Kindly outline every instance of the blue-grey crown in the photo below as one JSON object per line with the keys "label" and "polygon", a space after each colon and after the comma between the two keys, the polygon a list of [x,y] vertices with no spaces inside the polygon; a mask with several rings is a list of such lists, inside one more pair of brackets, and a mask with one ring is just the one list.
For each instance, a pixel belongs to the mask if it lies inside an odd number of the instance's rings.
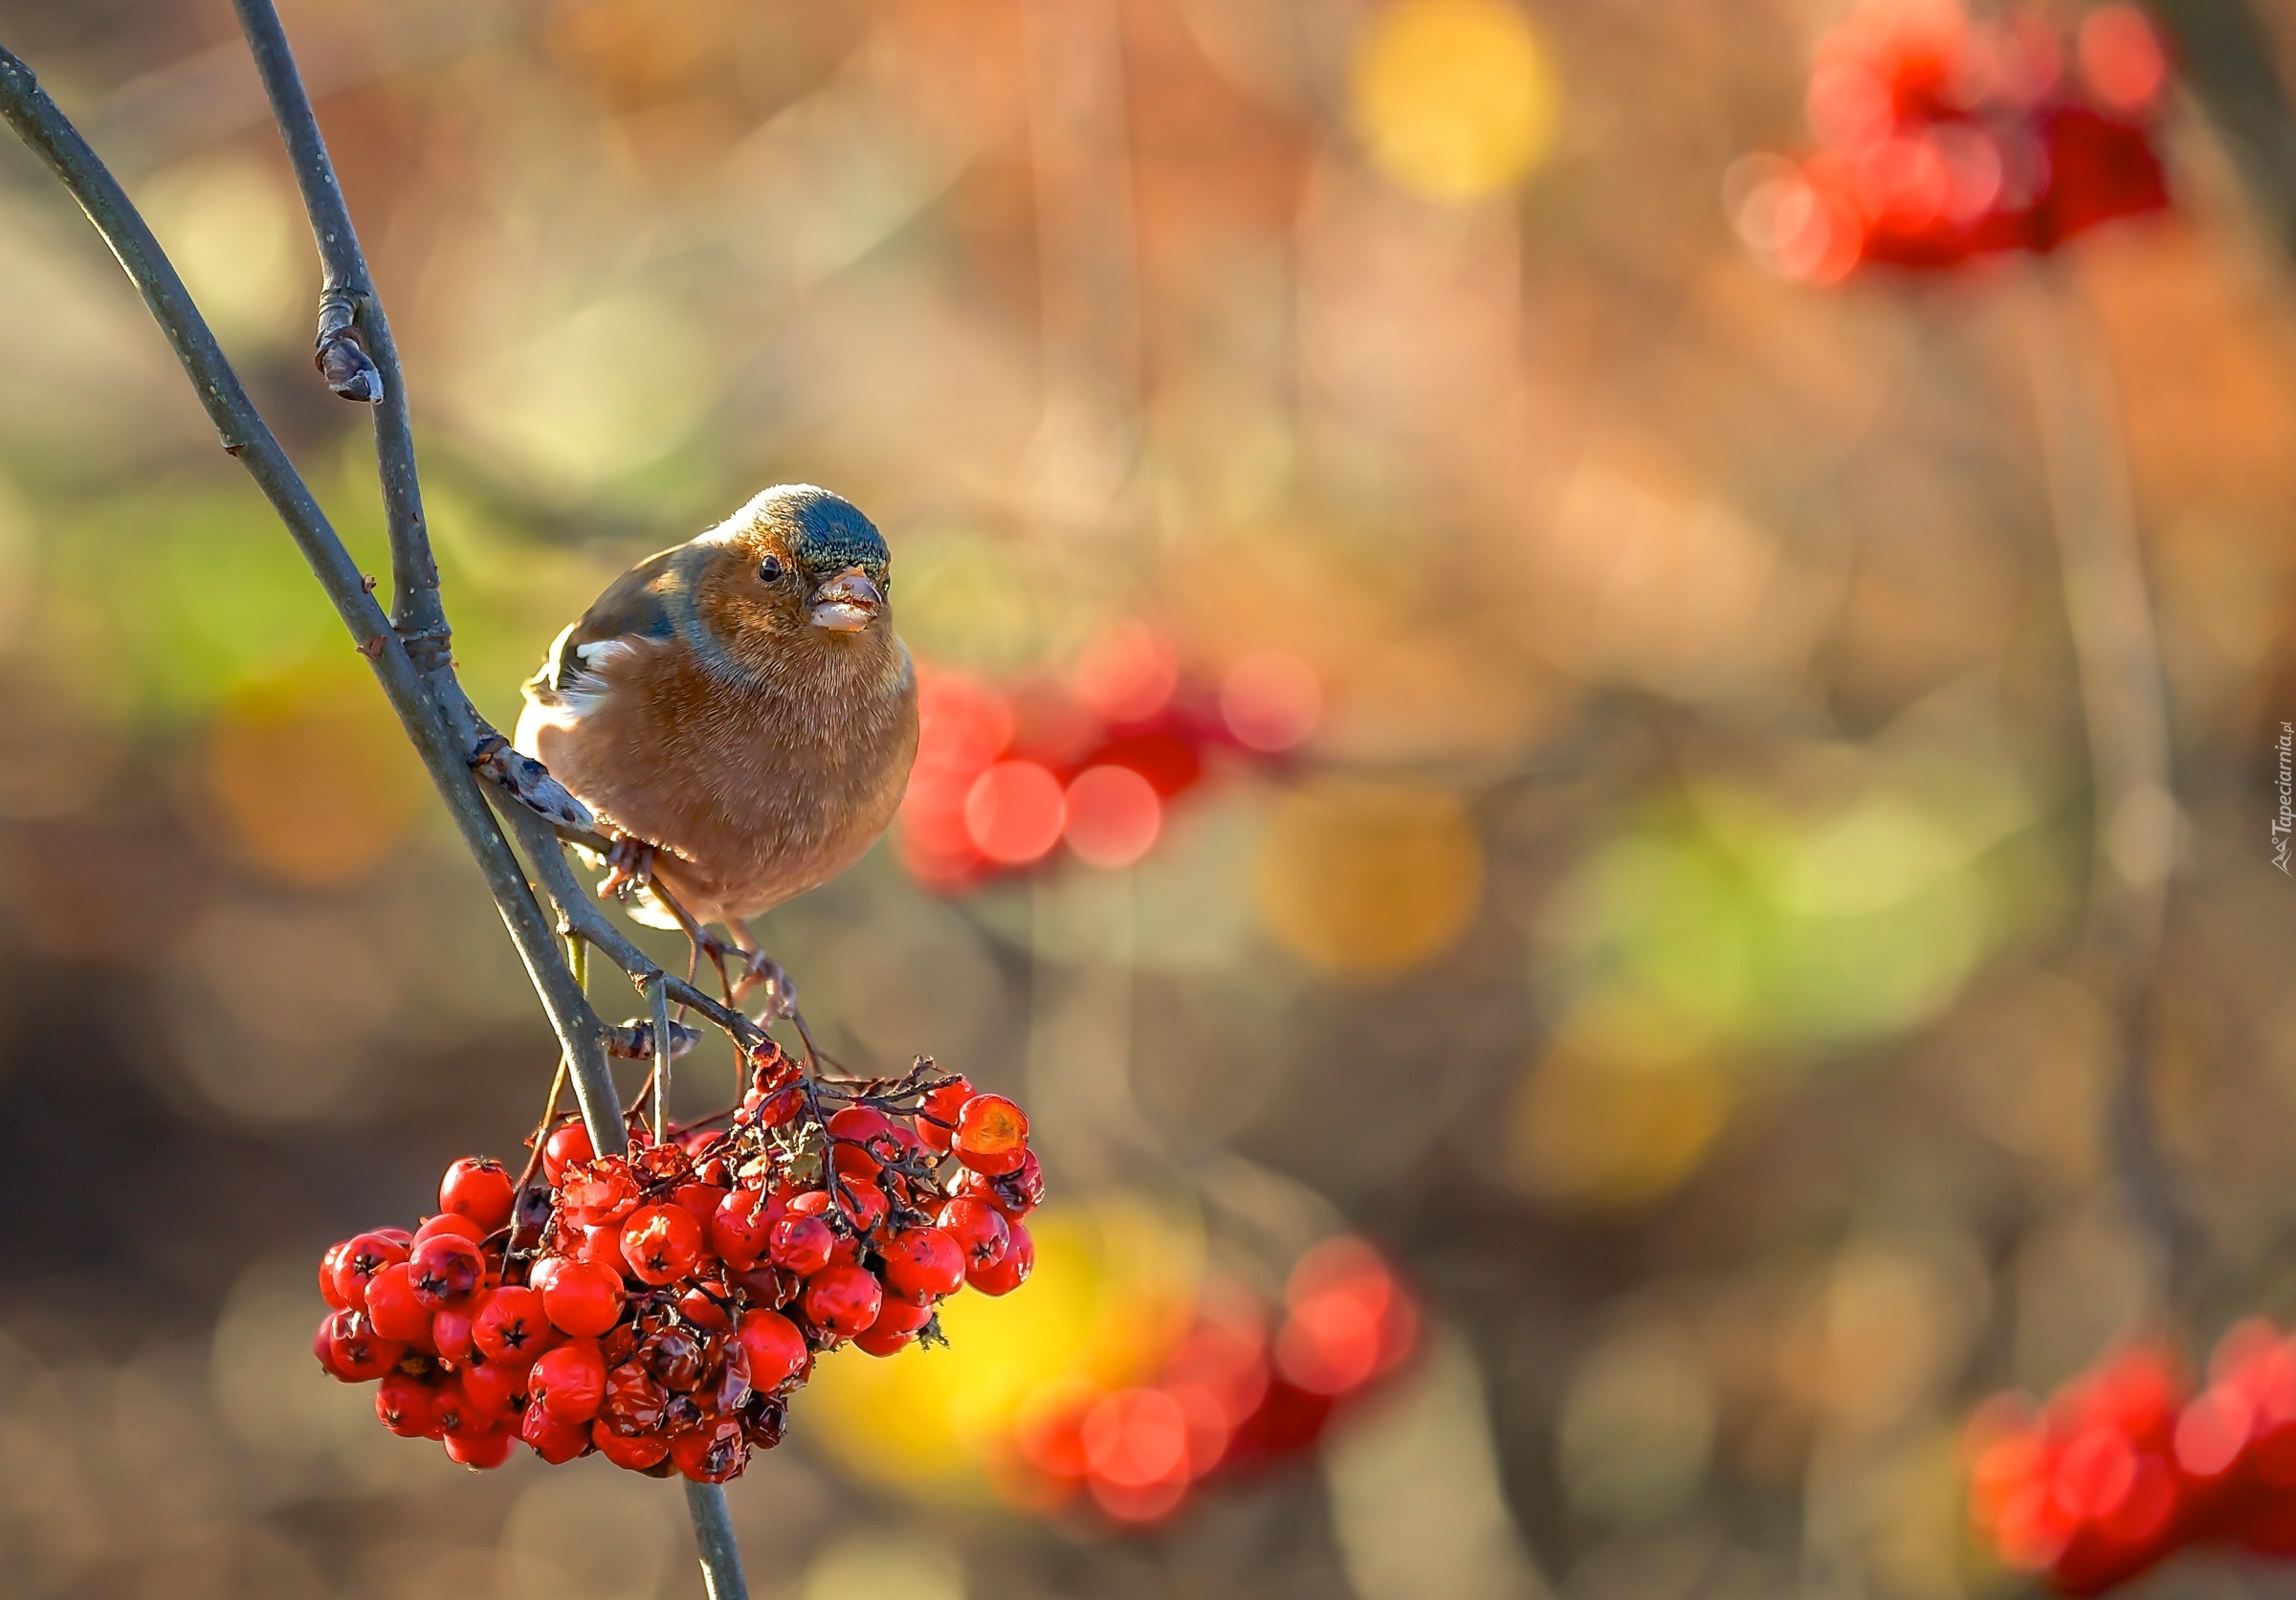
{"label": "blue-grey crown", "polygon": [[858,508],[837,495],[813,485],[786,485],[766,490],[744,507],[744,514],[782,524],[786,530],[788,549],[808,570],[827,573],[856,567],[877,573],[889,564],[890,552],[880,532]]}

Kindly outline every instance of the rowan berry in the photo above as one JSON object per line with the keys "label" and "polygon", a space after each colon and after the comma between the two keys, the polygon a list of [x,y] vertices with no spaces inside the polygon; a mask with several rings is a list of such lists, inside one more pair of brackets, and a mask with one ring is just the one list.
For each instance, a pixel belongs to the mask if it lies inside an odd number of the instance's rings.
{"label": "rowan berry", "polygon": [[673,1195],[673,1202],[693,1213],[706,1233],[712,1220],[722,1202],[730,1196],[727,1186],[695,1182],[678,1185]]}
{"label": "rowan berry", "polygon": [[640,1205],[640,1189],[626,1159],[607,1155],[567,1169],[564,1182],[560,1186],[559,1202],[563,1216],[576,1225],[587,1228],[621,1221]]}
{"label": "rowan berry", "polygon": [[403,1260],[385,1268],[365,1285],[365,1309],[375,1330],[385,1338],[410,1344],[430,1344],[434,1312],[416,1296],[411,1285],[411,1266]]}
{"label": "rowan berry", "polygon": [[693,1212],[678,1205],[648,1207],[632,1213],[623,1228],[622,1252],[633,1274],[648,1284],[663,1285],[689,1275],[698,1261],[703,1248],[703,1228]]}
{"label": "rowan berry", "polygon": [[345,1383],[376,1380],[390,1370],[407,1351],[404,1344],[380,1338],[364,1312],[344,1310],[332,1313],[325,1325],[329,1355],[321,1364]]}
{"label": "rowan berry", "polygon": [[620,1318],[625,1297],[620,1275],[593,1262],[565,1260],[554,1273],[542,1293],[546,1318],[562,1332],[579,1337],[592,1337],[605,1333]]}
{"label": "rowan berry", "polygon": [[486,1470],[500,1466],[507,1460],[516,1443],[516,1435],[506,1428],[482,1433],[461,1436],[449,1433],[443,1441],[445,1451],[451,1459],[475,1470]]}
{"label": "rowan berry", "polygon": [[594,1340],[577,1339],[545,1351],[535,1363],[529,1376],[529,1397],[567,1422],[585,1420],[595,1415],[604,1398],[606,1368],[601,1349]]}
{"label": "rowan berry", "polygon": [[334,1276],[334,1286],[339,1308],[363,1309],[367,1284],[378,1272],[390,1265],[408,1259],[408,1247],[378,1233],[364,1233],[340,1245]]}
{"label": "rowan berry", "polygon": [[967,1100],[960,1113],[952,1145],[959,1160],[968,1168],[994,1176],[1018,1169],[1025,1158],[1028,1122],[1019,1106],[1004,1097],[985,1093]]}
{"label": "rowan berry", "polygon": [[816,1216],[791,1214],[775,1221],[769,1230],[768,1255],[774,1265],[805,1278],[827,1269],[837,1241],[828,1227]]}
{"label": "rowan berry", "polygon": [[1015,1221],[1009,1224],[1010,1240],[1005,1255],[991,1266],[970,1268],[967,1274],[967,1283],[983,1294],[994,1297],[1005,1295],[1017,1288],[1030,1276],[1034,1263],[1034,1244],[1025,1225]]}
{"label": "rowan berry", "polygon": [[402,1372],[392,1371],[382,1378],[376,1392],[375,1407],[378,1418],[389,1431],[404,1437],[423,1437],[434,1427],[431,1388],[421,1380]]}
{"label": "rowan berry", "polygon": [[571,1240],[571,1255],[575,1259],[609,1270],[619,1278],[630,1277],[629,1266],[623,1250],[625,1223],[615,1222],[573,1231],[576,1236]]}
{"label": "rowan berry", "polygon": [[543,1296],[529,1286],[508,1285],[492,1290],[478,1305],[473,1321],[473,1344],[493,1363],[531,1362],[552,1339]]}
{"label": "rowan berry", "polygon": [[579,1457],[591,1448],[591,1429],[587,1423],[563,1421],[541,1405],[530,1405],[522,1411],[518,1432],[520,1438],[531,1446],[542,1459],[554,1465],[563,1464]]}
{"label": "rowan berry", "polygon": [[671,1443],[671,1455],[681,1473],[694,1481],[718,1483],[737,1476],[747,1463],[748,1448],[740,1423],[733,1419],[722,1419],[677,1435]]}
{"label": "rowan berry", "polygon": [[976,1092],[968,1079],[960,1076],[946,1080],[921,1097],[917,1121],[917,1135],[926,1146],[938,1153],[947,1153],[951,1148],[960,1112]]}
{"label": "rowan berry", "polygon": [[509,1224],[514,1205],[514,1184],[500,1162],[485,1157],[465,1157],[453,1163],[447,1170],[440,1186],[439,1200],[442,1211],[464,1215],[479,1226],[484,1233],[491,1233]]}
{"label": "rowan berry", "polygon": [[1033,1151],[1027,1152],[1019,1167],[1010,1172],[994,1176],[968,1169],[960,1175],[954,1192],[958,1197],[977,1199],[995,1208],[1011,1222],[1024,1219],[1043,1199],[1044,1189],[1041,1167]]}
{"label": "rowan berry", "polygon": [[678,1299],[679,1313],[691,1323],[711,1332],[722,1332],[731,1327],[732,1320],[725,1306],[701,1287],[688,1288]]}
{"label": "rowan berry", "polygon": [[748,1400],[754,1389],[746,1348],[738,1340],[728,1339],[712,1343],[713,1363],[695,1393],[710,1412],[720,1417],[734,1415]]}
{"label": "rowan berry", "polygon": [[966,1269],[994,1266],[1004,1256],[1010,1240],[1009,1225],[1001,1211],[982,1200],[961,1197],[949,1201],[939,1211],[937,1225],[956,1242],[962,1253]]}
{"label": "rowan berry", "polygon": [[627,1437],[653,1432],[659,1427],[669,1399],[669,1389],[638,1362],[627,1362],[612,1368],[607,1376],[604,1399],[597,1419],[615,1433]]}
{"label": "rowan berry", "polygon": [[591,1424],[589,1438],[601,1456],[617,1466],[635,1471],[646,1471],[666,1459],[669,1449],[668,1441],[655,1434],[649,1433],[627,1436],[616,1433],[603,1418]]}
{"label": "rowan berry", "polygon": [[809,1280],[801,1303],[807,1320],[833,1339],[844,1339],[868,1329],[882,1308],[882,1288],[874,1277],[856,1265],[837,1265],[825,1268]]}
{"label": "rowan berry", "polygon": [[474,1307],[441,1309],[432,1317],[430,1333],[433,1351],[443,1359],[457,1366],[465,1365],[475,1359],[473,1334]]}
{"label": "rowan berry", "polygon": [[672,1391],[688,1392],[699,1388],[707,1367],[707,1353],[700,1340],[683,1329],[673,1326],[654,1332],[640,1345],[639,1354],[646,1367]]}
{"label": "rowan berry", "polygon": [[594,1160],[595,1152],[586,1128],[580,1121],[571,1121],[557,1126],[544,1140],[542,1154],[543,1174],[548,1184],[554,1189],[561,1186],[566,1167]]}
{"label": "rowan berry", "polygon": [[417,1299],[433,1309],[463,1309],[472,1303],[485,1282],[488,1270],[485,1255],[475,1243],[455,1233],[442,1233],[418,1241],[409,1256],[410,1285]]}
{"label": "rowan berry", "polygon": [[897,1296],[921,1302],[955,1292],[964,1283],[967,1256],[951,1235],[936,1226],[894,1231],[882,1246],[884,1284]]}
{"label": "rowan berry", "polygon": [[794,1322],[776,1311],[759,1308],[745,1312],[737,1324],[737,1336],[747,1356],[752,1383],[757,1389],[770,1390],[806,1370],[810,1354],[803,1335]]}
{"label": "rowan berry", "polygon": [[737,1189],[726,1195],[709,1219],[709,1241],[718,1256],[729,1265],[741,1269],[753,1264],[767,1248],[771,1227],[784,1209],[781,1203],[770,1199],[762,1189]]}
{"label": "rowan berry", "polygon": [[354,1308],[335,1286],[334,1274],[338,1264],[351,1241],[342,1240],[330,1247],[322,1256],[318,1274],[318,1281],[322,1298],[331,1310]]}
{"label": "rowan berry", "polygon": [[857,1234],[864,1236],[873,1233],[886,1221],[890,1208],[883,1190],[876,1183],[846,1177],[839,1185],[839,1210]]}
{"label": "rowan berry", "polygon": [[894,1296],[886,1296],[876,1319],[868,1329],[854,1337],[854,1345],[866,1353],[879,1357],[889,1356],[914,1342],[916,1333],[932,1320],[933,1308]]}
{"label": "rowan berry", "polygon": [[744,1436],[753,1449],[763,1450],[775,1448],[784,1436],[786,1419],[786,1404],[780,1399],[768,1397],[744,1411],[741,1420]]}
{"label": "rowan berry", "polygon": [[443,1233],[463,1237],[475,1244],[483,1245],[488,1231],[472,1218],[454,1211],[444,1211],[424,1220],[415,1233],[409,1248]]}

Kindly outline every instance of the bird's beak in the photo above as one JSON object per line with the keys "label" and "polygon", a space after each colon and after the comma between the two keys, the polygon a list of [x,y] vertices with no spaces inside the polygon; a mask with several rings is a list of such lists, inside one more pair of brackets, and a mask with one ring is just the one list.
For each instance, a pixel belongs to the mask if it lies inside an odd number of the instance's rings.
{"label": "bird's beak", "polygon": [[847,568],[824,584],[813,593],[809,614],[812,625],[837,632],[855,632],[866,628],[884,606],[884,597],[878,587],[859,567]]}

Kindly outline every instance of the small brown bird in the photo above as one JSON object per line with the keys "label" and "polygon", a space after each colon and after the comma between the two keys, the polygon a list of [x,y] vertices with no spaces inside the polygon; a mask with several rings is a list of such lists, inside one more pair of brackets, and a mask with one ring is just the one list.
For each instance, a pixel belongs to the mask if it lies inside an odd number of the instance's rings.
{"label": "small brown bird", "polygon": [[[651,874],[698,922],[723,922],[745,949],[755,947],[742,922],[828,879],[854,862],[889,824],[902,796],[918,738],[916,671],[890,614],[890,554],[878,530],[849,501],[814,486],[768,488],[714,529],[633,566],[559,637],[526,691],[515,746],[539,760],[611,831],[654,848]],[[674,919],[641,892],[641,920],[670,927]]]}

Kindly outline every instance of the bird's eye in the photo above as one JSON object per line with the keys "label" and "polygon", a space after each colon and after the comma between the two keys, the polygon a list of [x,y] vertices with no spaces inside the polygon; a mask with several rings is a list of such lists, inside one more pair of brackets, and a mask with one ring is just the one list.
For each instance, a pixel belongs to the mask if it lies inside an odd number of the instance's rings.
{"label": "bird's eye", "polygon": [[776,556],[767,556],[762,564],[759,569],[760,578],[768,583],[779,581],[783,576],[784,570],[782,561]]}

